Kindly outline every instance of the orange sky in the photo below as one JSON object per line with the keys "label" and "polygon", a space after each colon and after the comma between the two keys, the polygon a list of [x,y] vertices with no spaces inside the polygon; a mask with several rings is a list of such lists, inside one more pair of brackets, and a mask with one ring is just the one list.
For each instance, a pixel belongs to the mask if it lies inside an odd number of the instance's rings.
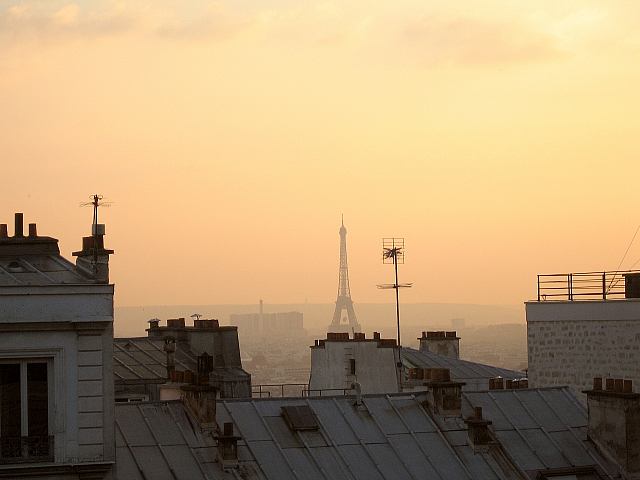
{"label": "orange sky", "polygon": [[[347,224],[352,292],[355,302],[391,302],[391,293],[378,291],[374,285],[391,281],[391,268],[380,263],[380,237],[406,236],[407,260],[400,277],[416,286],[402,295],[406,301],[516,304],[534,296],[536,273],[616,268],[638,224],[640,33],[636,26],[640,4],[620,1],[476,1],[458,2],[406,0],[363,2],[273,0],[112,2],[0,1],[0,156],[2,177],[0,219],[11,224],[14,211],[24,211],[27,222],[37,221],[40,234],[59,237],[64,255],[79,248],[81,235],[88,234],[91,212],[77,205],[98,191],[116,203],[102,215],[107,224],[107,244],[117,252],[111,263],[118,305],[226,303],[333,301],[336,295],[340,213]],[[640,258],[640,245],[635,245],[624,267]]]}

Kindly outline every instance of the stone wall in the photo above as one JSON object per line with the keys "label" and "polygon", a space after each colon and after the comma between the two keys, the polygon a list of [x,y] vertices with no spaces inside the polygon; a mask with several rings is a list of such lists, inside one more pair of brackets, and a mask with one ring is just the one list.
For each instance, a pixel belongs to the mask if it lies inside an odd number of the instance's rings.
{"label": "stone wall", "polygon": [[582,391],[590,388],[594,377],[612,377],[629,379],[640,382],[640,301],[609,301],[607,302],[531,302],[526,304],[529,367],[528,374],[530,387],[540,387],[566,385],[572,387],[581,401],[586,402],[586,398]]}

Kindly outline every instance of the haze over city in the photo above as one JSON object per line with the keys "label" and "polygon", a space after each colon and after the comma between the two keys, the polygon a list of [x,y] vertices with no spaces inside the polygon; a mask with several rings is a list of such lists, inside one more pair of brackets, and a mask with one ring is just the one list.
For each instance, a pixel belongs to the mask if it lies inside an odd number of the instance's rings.
{"label": "haze over city", "polygon": [[[391,281],[391,268],[381,263],[381,236],[405,236],[408,262],[401,268],[401,280],[415,282],[401,297],[407,303],[519,304],[535,295],[535,274],[560,271],[615,269],[637,226],[637,122],[630,121],[640,105],[640,34],[636,26],[640,5],[633,2],[553,1],[526,2],[490,1],[454,5],[444,2],[399,1],[395,2],[232,2],[0,1],[0,150],[3,160],[2,219],[20,210],[45,233],[57,236],[65,256],[78,249],[80,236],[89,232],[91,211],[77,206],[97,190],[115,203],[101,212],[109,244],[117,253],[111,263],[111,277],[117,285],[116,305],[253,304],[261,297],[272,303],[330,303],[336,299],[339,215],[344,214],[348,232],[351,291],[355,303],[388,303],[394,299],[374,285]],[[623,268],[631,266],[640,254],[634,245]]]}

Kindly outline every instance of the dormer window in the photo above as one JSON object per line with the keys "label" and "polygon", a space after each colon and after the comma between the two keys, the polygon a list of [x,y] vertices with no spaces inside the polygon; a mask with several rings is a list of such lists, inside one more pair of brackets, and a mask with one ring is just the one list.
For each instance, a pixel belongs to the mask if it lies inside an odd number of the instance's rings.
{"label": "dormer window", "polygon": [[0,464],[44,461],[53,461],[53,438],[49,433],[49,365],[46,359],[30,360],[13,360],[0,362]]}

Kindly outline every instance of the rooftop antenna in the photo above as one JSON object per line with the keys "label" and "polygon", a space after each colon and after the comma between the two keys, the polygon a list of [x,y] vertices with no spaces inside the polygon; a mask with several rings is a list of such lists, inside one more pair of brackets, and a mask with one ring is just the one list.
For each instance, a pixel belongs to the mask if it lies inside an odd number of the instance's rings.
{"label": "rooftop antenna", "polygon": [[197,321],[198,320],[204,315],[197,313],[195,313],[190,316],[190,317]]}
{"label": "rooftop antenna", "polygon": [[398,384],[401,388],[402,363],[401,352],[400,318],[399,297],[399,288],[410,288],[413,283],[399,283],[398,276],[398,264],[404,264],[405,256],[404,247],[405,245],[404,238],[390,237],[382,238],[383,256],[383,264],[394,264],[395,283],[391,284],[386,284],[376,285],[380,289],[395,289],[396,303],[397,336],[398,352],[398,360],[397,364],[398,376]]}
{"label": "rooftop antenna", "polygon": [[97,194],[90,195],[91,201],[79,203],[81,207],[92,206],[93,208],[92,232],[93,240],[93,250],[94,258],[93,265],[94,273],[97,272],[98,243],[97,239],[98,235],[104,234],[104,231],[99,228],[98,223],[98,207],[111,207],[112,202],[103,201],[103,195]]}

